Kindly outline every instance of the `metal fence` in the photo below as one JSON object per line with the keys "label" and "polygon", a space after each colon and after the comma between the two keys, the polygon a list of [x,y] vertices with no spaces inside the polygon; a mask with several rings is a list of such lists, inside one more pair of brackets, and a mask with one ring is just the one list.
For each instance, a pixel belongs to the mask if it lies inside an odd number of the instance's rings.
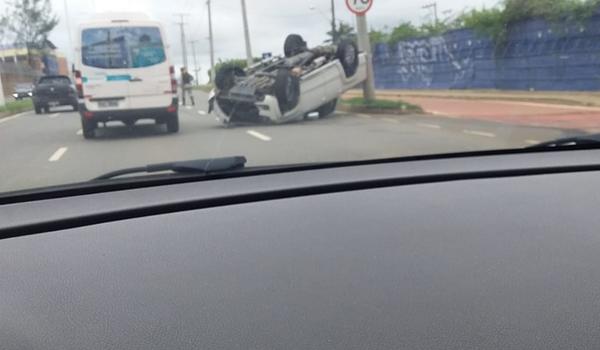
{"label": "metal fence", "polygon": [[488,38],[481,37],[471,30],[457,30],[448,32],[443,35],[404,41],[392,47],[385,44],[376,44],[374,55],[374,62],[376,86],[381,89],[470,89],[489,88],[519,90],[546,90],[589,91],[600,90],[600,16],[594,16],[587,24],[551,25],[541,20],[533,20],[516,24],[509,29],[508,40],[501,46],[497,46]]}

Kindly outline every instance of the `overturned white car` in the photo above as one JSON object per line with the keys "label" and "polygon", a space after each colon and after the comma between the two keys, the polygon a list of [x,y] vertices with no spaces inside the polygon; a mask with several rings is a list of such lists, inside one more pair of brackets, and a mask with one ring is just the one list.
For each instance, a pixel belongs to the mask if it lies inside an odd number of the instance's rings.
{"label": "overturned white car", "polygon": [[362,83],[366,78],[366,59],[364,54],[359,54],[356,44],[351,41],[344,41],[337,45],[320,46],[309,50],[306,43],[300,35],[289,35],[285,42],[284,49],[285,57],[278,57],[255,65],[245,70],[235,67],[223,68],[217,74],[215,81],[216,88],[209,98],[210,107],[224,124],[240,122],[262,122],[281,123],[304,119],[309,113],[318,112],[320,117],[325,117],[335,111],[337,100],[344,92]]}

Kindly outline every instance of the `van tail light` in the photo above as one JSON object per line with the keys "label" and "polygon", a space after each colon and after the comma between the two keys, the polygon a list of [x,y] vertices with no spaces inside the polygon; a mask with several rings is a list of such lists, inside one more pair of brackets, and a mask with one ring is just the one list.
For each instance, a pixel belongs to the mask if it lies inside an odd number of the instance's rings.
{"label": "van tail light", "polygon": [[171,81],[171,93],[176,94],[177,94],[177,80],[175,74],[175,70],[174,66],[170,66],[169,70]]}
{"label": "van tail light", "polygon": [[84,98],[83,85],[83,81],[82,76],[80,71],[76,70],[75,73],[75,83],[78,97],[80,98]]}

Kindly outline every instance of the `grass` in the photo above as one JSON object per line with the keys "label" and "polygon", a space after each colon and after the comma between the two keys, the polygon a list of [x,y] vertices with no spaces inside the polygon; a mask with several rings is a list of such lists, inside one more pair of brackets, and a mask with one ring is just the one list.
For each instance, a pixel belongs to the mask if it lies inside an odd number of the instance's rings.
{"label": "grass", "polygon": [[395,101],[382,99],[370,100],[370,101],[360,97],[356,97],[358,98],[344,99],[340,102],[352,108],[359,108],[364,110],[395,111],[399,111],[403,112],[412,113],[422,112],[422,108],[420,106],[414,105],[401,101]]}
{"label": "grass", "polygon": [[10,115],[15,114],[33,109],[33,104],[31,99],[22,99],[24,100],[11,101],[7,101],[5,106],[0,108],[0,113],[2,116],[6,116]]}
{"label": "grass", "polygon": [[194,86],[193,89],[195,90],[200,90],[204,92],[208,93],[215,87],[211,84],[207,84],[205,85]]}

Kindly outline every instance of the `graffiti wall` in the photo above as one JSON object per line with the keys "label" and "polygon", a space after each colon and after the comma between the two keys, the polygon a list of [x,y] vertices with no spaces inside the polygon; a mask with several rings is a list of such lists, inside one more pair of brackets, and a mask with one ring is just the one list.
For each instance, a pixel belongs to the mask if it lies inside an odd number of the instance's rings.
{"label": "graffiti wall", "polygon": [[[475,89],[488,88],[520,90],[600,90],[600,15],[585,25],[567,25],[552,26],[540,20],[534,20],[518,24],[510,28],[507,43],[498,48],[490,39],[479,36],[471,30],[458,30],[449,32],[439,36],[403,41],[392,47],[385,44],[376,44],[374,54],[376,86],[381,89]],[[555,28],[562,28],[559,33]]]}

